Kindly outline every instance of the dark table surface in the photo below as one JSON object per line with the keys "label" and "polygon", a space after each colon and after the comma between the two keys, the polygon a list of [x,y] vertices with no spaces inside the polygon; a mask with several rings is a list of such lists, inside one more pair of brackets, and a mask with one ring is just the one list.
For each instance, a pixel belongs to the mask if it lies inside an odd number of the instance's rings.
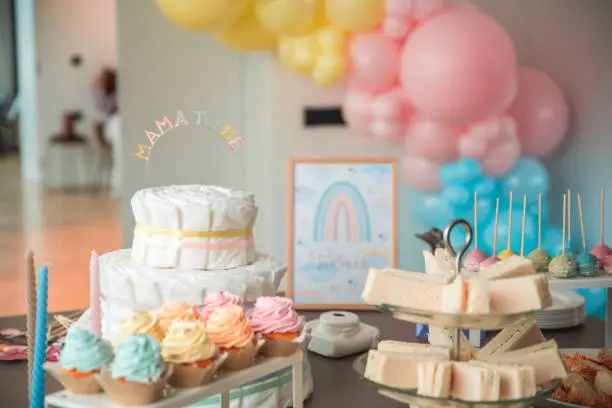
{"label": "dark table surface", "polygon": [[[331,359],[308,353],[314,380],[314,392],[305,405],[308,408],[350,407],[355,408],[398,408],[404,405],[378,395],[374,389],[365,384],[353,370],[352,366],[355,356],[339,359]],[[23,362],[0,362],[0,408],[20,408],[28,406],[27,385],[27,364]],[[547,339],[555,338],[561,348],[599,348],[604,346],[604,322],[589,317],[583,325],[570,329],[543,332]],[[415,328],[413,324],[396,320],[389,315],[384,315],[377,312],[363,312],[358,314],[363,322],[380,328],[382,339],[393,339],[407,341],[415,341]],[[0,318],[0,328],[25,328],[25,318],[19,317]],[[48,376],[47,383],[47,394],[59,391],[62,387],[53,379]],[[304,314],[309,321],[319,317],[319,312],[305,312]]]}

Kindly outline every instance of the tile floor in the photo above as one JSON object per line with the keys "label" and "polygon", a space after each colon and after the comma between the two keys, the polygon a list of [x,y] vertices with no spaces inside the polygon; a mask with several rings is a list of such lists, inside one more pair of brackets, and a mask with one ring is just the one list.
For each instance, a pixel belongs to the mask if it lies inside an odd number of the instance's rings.
{"label": "tile floor", "polygon": [[46,191],[35,185],[22,185],[19,175],[19,163],[17,157],[0,157],[0,317],[25,313],[24,269],[23,262],[25,252],[29,248],[35,252],[37,266],[44,262],[50,265],[49,311],[58,311],[87,307],[89,297],[89,258],[92,248],[101,253],[121,248],[121,221],[119,200],[111,198],[104,192],[99,193],[80,191]]}

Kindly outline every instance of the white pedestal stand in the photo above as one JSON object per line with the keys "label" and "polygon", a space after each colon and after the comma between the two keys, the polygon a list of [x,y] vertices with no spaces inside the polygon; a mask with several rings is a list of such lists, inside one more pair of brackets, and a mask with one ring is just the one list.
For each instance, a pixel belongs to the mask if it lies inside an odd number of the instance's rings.
{"label": "white pedestal stand", "polygon": [[610,321],[612,317],[612,276],[606,275],[590,278],[556,279],[550,279],[549,282],[551,290],[567,290],[593,288],[608,288],[607,295],[605,330],[605,347],[608,349],[612,349],[612,325]]}
{"label": "white pedestal stand", "polygon": [[[223,373],[210,384],[202,387],[187,389],[173,389],[171,393],[159,402],[141,407],[142,408],[182,408],[199,402],[216,395],[220,395],[221,408],[230,408],[230,390],[238,387],[288,367],[292,367],[293,381],[293,408],[303,408],[303,371],[304,351],[300,350],[289,357],[277,358],[266,358],[259,361],[253,367],[240,371]],[[49,408],[116,408],[121,406],[113,403],[105,394],[87,395],[74,395],[68,391],[64,390],[57,393],[48,395],[45,400],[45,406]]]}

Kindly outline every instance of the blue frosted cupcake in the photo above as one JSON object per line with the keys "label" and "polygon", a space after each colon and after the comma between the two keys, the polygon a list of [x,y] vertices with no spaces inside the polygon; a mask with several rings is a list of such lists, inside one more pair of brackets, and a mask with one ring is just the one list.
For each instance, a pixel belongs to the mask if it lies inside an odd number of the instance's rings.
{"label": "blue frosted cupcake", "polygon": [[124,338],[115,350],[115,357],[108,369],[103,370],[100,380],[101,385],[108,396],[115,402],[122,405],[134,406],[151,404],[161,399],[163,395],[163,391],[170,373],[168,368],[164,363],[161,356],[161,348],[159,342],[151,336],[144,334],[136,334]]}

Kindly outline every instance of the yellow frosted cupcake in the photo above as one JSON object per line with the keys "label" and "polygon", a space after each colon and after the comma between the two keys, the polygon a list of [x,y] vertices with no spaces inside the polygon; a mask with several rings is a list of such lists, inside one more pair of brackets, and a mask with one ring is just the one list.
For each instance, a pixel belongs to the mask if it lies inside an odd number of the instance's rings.
{"label": "yellow frosted cupcake", "polygon": [[220,366],[216,347],[209,339],[202,323],[198,321],[175,321],[170,327],[162,343],[162,356],[166,362],[172,364],[174,368],[172,376],[169,381],[174,387],[183,388],[198,387],[211,381],[215,373]]}
{"label": "yellow frosted cupcake", "polygon": [[125,338],[131,335],[138,334],[146,334],[152,337],[159,342],[163,341],[164,333],[159,324],[158,316],[154,313],[145,311],[132,311],[131,313],[124,317],[119,328],[118,335],[116,342],[118,344]]}
{"label": "yellow frosted cupcake", "polygon": [[255,358],[259,350],[259,345],[256,345],[253,332],[249,321],[242,307],[235,305],[217,308],[209,317],[206,324],[206,330],[211,341],[219,348],[221,353],[227,353],[227,358],[222,367],[229,370],[239,370],[249,367],[254,364]]}

